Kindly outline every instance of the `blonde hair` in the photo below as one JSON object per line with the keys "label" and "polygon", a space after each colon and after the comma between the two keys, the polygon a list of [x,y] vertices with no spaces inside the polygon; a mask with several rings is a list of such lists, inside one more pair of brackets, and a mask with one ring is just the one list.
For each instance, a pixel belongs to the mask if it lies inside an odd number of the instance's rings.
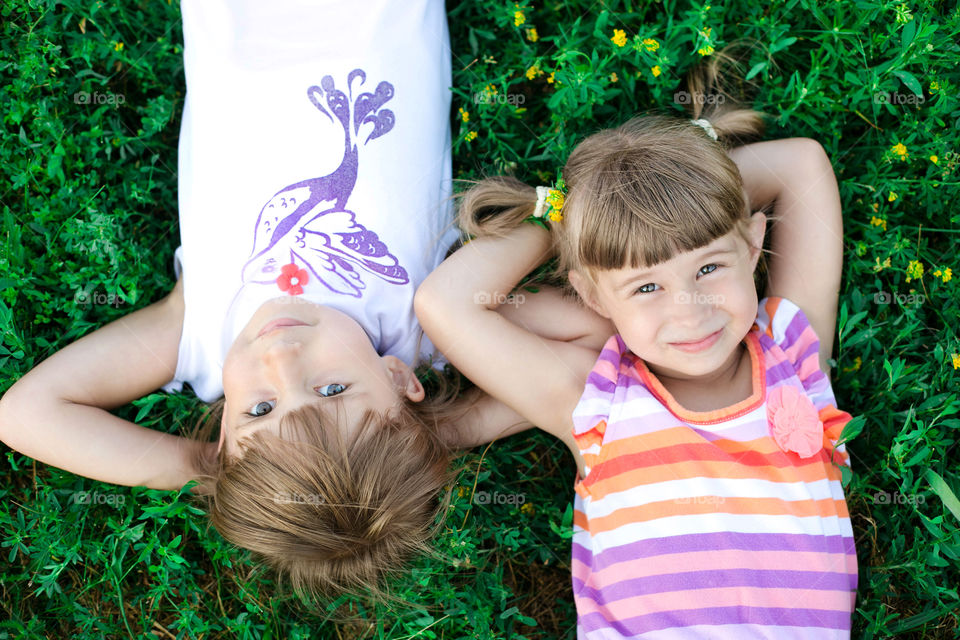
{"label": "blonde hair", "polygon": [[[737,166],[726,153],[728,148],[759,136],[763,129],[762,113],[742,107],[721,88],[721,66],[736,65],[732,58],[720,52],[712,61],[693,70],[688,77],[685,98],[692,119],[707,119],[717,135],[717,142],[691,120],[662,115],[641,115],[620,126],[590,135],[573,150],[562,172],[567,188],[562,222],[551,224],[554,247],[560,254],[554,279],[564,278],[570,270],[578,270],[595,287],[598,271],[628,267],[648,267],[668,260],[679,253],[699,248],[734,230],[750,245],[747,230],[750,211]],[[459,216],[460,227],[472,235],[504,235],[534,211],[537,190],[511,177],[498,177],[483,179],[463,195]]]}
{"label": "blonde hair", "polygon": [[[193,461],[201,482],[201,494],[212,524],[227,541],[251,551],[282,577],[288,578],[296,592],[311,598],[331,598],[345,593],[385,600],[384,579],[395,574],[417,553],[432,553],[428,542],[442,525],[457,469],[450,469],[453,449],[449,436],[443,437],[444,428],[456,423],[470,409],[478,393],[459,396],[463,379],[438,374],[424,384],[432,390],[419,404],[398,393],[398,405],[386,416],[367,409],[351,438],[342,437],[340,403],[334,403],[335,411],[319,405],[307,405],[285,414],[280,423],[280,437],[260,430],[243,441],[240,455],[199,456]],[[212,441],[220,426],[224,402],[223,397],[209,407],[191,436],[201,441]]]}

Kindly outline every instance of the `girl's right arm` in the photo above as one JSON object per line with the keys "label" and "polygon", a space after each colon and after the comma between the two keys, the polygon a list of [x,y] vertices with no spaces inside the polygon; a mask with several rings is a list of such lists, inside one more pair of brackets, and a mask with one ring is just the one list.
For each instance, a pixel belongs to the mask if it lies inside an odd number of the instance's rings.
{"label": "girl's right arm", "polygon": [[216,446],[152,430],[114,416],[108,411],[154,391],[171,380],[175,372],[183,317],[182,280],[166,298],[117,320],[69,345],[42,362],[16,382],[0,399],[0,439],[13,449],[40,461],[83,476],[115,484],[177,490],[196,476],[191,460],[197,449]]}
{"label": "girl's right arm", "polygon": [[[551,242],[549,233],[538,225],[522,224],[505,237],[478,237],[466,244],[434,270],[419,287],[414,302],[415,310],[422,327],[433,343],[459,371],[490,395],[530,423],[555,435],[570,446],[572,442],[572,413],[583,391],[584,382],[600,350],[565,340],[543,337],[509,320],[496,311],[498,305],[511,302],[508,295],[521,279],[550,256]],[[476,442],[488,441],[500,434],[492,432],[475,438]],[[548,319],[561,324],[565,317]]]}

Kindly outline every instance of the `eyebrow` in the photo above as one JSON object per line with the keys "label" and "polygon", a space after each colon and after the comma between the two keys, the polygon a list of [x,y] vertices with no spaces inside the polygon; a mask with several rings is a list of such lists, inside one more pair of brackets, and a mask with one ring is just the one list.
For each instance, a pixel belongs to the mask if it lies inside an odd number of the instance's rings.
{"label": "eyebrow", "polygon": [[[637,281],[646,279],[651,277],[653,269],[641,272],[641,273],[628,278],[615,288],[615,292],[619,293]],[[705,260],[718,255],[737,253],[735,249],[725,248],[718,248],[698,257],[698,260]]]}

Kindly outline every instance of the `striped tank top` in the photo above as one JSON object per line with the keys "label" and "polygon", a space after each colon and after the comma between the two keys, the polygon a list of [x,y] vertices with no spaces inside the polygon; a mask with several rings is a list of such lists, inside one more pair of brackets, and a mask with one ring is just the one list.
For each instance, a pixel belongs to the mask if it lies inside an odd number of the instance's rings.
{"label": "striped tank top", "polygon": [[803,312],[789,300],[771,297],[761,300],[757,319],[745,339],[751,358],[753,389],[751,397],[723,409],[698,413],[684,409],[616,334],[606,342],[573,415],[575,437],[585,462],[585,478],[577,477],[572,552],[573,589],[578,613],[578,638],[585,640],[624,638],[803,638],[849,638],[858,574],[852,529],[842,489],[839,464],[850,464],[844,446],[833,447],[850,415],[837,409],[830,382],[818,365],[819,340]]}

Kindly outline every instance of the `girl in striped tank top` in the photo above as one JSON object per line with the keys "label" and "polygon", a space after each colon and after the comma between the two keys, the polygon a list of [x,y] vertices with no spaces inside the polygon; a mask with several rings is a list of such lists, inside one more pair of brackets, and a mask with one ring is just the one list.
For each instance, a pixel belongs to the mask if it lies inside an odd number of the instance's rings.
{"label": "girl in striped tank top", "polygon": [[[838,439],[850,415],[838,409],[828,378],[842,261],[842,223],[838,189],[829,160],[819,144],[804,138],[729,147],[761,132],[760,115],[718,95],[716,63],[691,74],[687,104],[694,120],[648,115],[586,138],[572,153],[563,170],[567,192],[533,188],[511,178],[486,179],[466,193],[460,209],[460,225],[476,238],[441,264],[420,287],[414,305],[425,332],[456,367],[497,400],[566,443],[577,462],[572,569],[579,638],[848,638],[856,591],[858,563],[839,470],[849,459]],[[549,287],[508,295],[521,279],[554,252],[583,306]],[[757,209],[774,202],[765,288],[759,301],[754,275],[762,254],[768,218]],[[520,424],[500,434],[477,431],[464,439],[480,443],[530,426]],[[547,210],[550,226],[518,222]]]}

